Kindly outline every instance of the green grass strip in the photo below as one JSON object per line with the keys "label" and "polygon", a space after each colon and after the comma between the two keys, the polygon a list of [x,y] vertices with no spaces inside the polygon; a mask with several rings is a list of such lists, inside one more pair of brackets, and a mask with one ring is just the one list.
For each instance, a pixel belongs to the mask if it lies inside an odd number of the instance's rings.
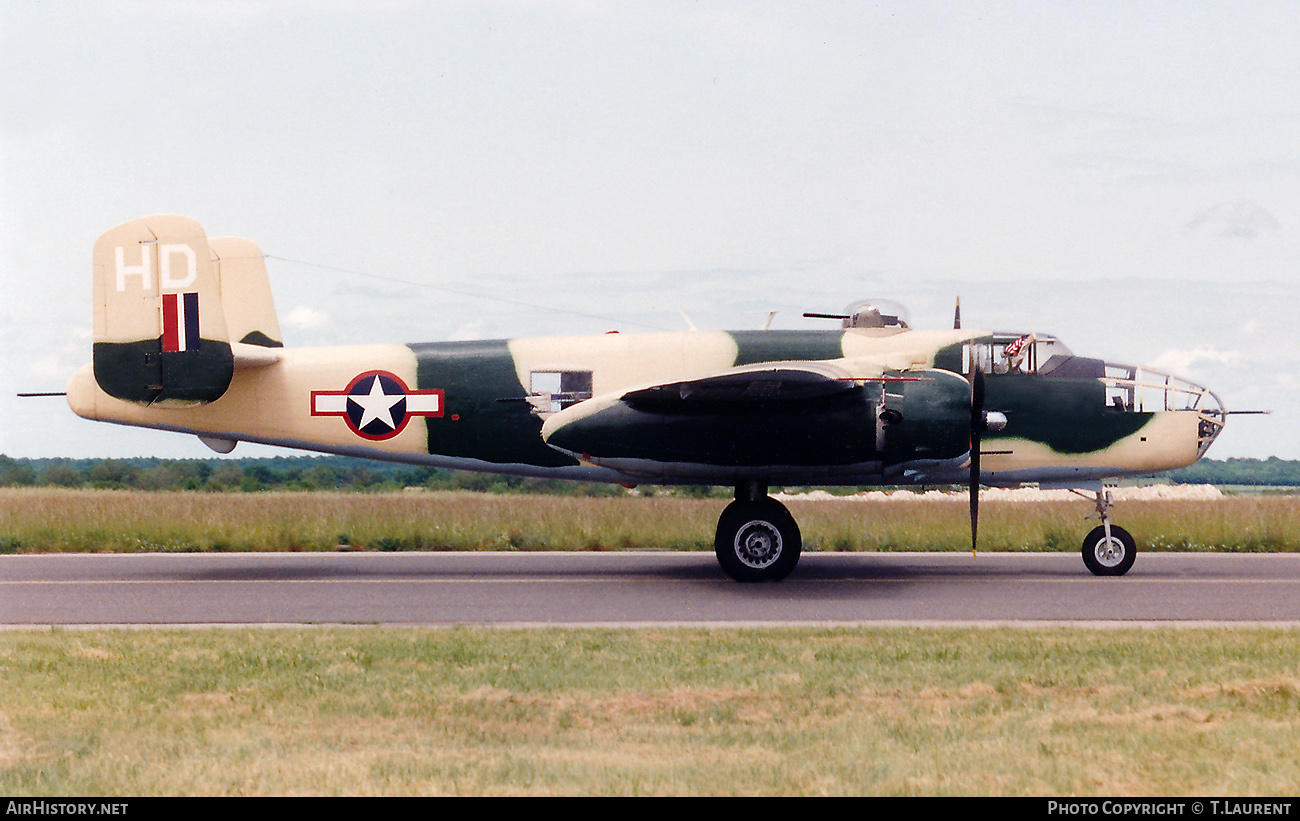
{"label": "green grass strip", "polygon": [[1116,796],[1295,795],[1300,780],[1300,633],[1283,629],[848,628],[844,629],[397,629],[353,628],[158,630],[38,630],[0,633],[0,792],[11,796],[252,795],[1096,795]]}

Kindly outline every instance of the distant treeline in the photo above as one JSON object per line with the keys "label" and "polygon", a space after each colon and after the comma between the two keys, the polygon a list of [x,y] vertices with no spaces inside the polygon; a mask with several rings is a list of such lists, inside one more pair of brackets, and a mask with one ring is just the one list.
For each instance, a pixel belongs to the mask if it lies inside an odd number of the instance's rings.
{"label": "distant treeline", "polygon": [[414,487],[502,492],[549,493],[575,495],[618,495],[623,489],[617,486],[469,473],[426,467],[394,464],[337,456],[311,456],[235,459],[195,459],[173,460],[149,458],[109,459],[15,459],[0,454],[0,486],[53,486],[74,488],[256,492],[270,490],[295,491],[334,490],[379,492]]}
{"label": "distant treeline", "polygon": [[1188,467],[1164,474],[1173,482],[1181,484],[1199,484],[1261,486],[1300,486],[1300,461],[1290,461],[1272,457],[1265,460],[1241,458],[1230,458],[1225,460],[1203,459]]}
{"label": "distant treeline", "polygon": [[[223,491],[308,490],[384,491],[412,487],[435,489],[585,495],[619,495],[623,488],[604,484],[499,476],[371,461],[337,456],[300,456],[246,459],[201,459],[171,460],[148,458],[114,459],[15,459],[0,454],[0,487],[31,486],[54,486],[78,488]],[[1266,460],[1238,458],[1222,460],[1204,459],[1190,467],[1164,474],[1160,477],[1179,484],[1271,486],[1300,486],[1300,461],[1287,461],[1272,457]],[[692,495],[728,494],[730,490],[711,491],[705,487],[681,490]]]}

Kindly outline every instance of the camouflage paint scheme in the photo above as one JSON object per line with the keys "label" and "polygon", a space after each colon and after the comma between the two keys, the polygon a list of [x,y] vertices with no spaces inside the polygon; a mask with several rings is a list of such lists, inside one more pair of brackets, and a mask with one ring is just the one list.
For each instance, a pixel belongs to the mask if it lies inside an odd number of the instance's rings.
{"label": "camouflage paint scheme", "polygon": [[[656,333],[298,349],[282,347],[259,249],[246,239],[204,237],[197,223],[180,217],[151,217],[110,230],[97,245],[95,361],[72,377],[68,401],[86,418],[199,434],[212,443],[250,441],[389,460],[533,476],[559,476],[625,483],[764,482],[838,484],[960,482],[969,459],[969,384],[962,346],[993,343],[994,333],[980,330],[921,331],[898,327],[841,328],[832,330]],[[1200,424],[1214,408],[1142,411],[1109,407],[1103,379],[993,372],[987,378],[987,407],[1005,414],[1006,426],[985,436],[981,480],[992,485],[1037,479],[1059,482],[1151,473],[1190,464],[1209,446]],[[411,418],[383,438],[360,434],[348,424],[343,411],[317,412],[318,393],[340,395],[360,374],[391,373],[410,391],[441,391],[441,411]],[[197,289],[205,309],[199,350],[163,352],[156,307],[149,305],[129,322],[117,321],[123,299],[157,303],[169,261],[160,258],[151,268],[132,246],[171,249],[169,278]],[[586,390],[554,402],[531,385],[535,374],[577,374]],[[188,253],[200,262],[190,278],[176,274]],[[132,286],[156,270],[154,287],[141,297]],[[398,427],[397,408],[375,425],[384,432]]]}

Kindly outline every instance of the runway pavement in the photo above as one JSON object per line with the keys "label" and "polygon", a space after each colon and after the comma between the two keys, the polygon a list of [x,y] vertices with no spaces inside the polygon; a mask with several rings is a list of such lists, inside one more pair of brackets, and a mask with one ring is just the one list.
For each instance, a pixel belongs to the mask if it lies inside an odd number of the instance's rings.
{"label": "runway pavement", "polygon": [[904,553],[806,554],[792,577],[775,584],[738,584],[723,576],[712,554],[660,552],[578,553],[495,553],[190,554],[0,556],[0,626],[277,624],[512,625],[968,624],[1062,622],[1087,624],[1208,623],[1300,625],[1300,555],[1141,554],[1133,570],[1123,578],[1097,578],[1086,571],[1078,554],[930,554]]}

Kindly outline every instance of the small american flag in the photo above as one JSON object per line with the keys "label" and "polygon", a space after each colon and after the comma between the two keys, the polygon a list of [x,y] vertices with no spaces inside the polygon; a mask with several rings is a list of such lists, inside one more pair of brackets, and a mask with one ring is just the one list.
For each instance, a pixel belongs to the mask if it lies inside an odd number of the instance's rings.
{"label": "small american flag", "polygon": [[1005,356],[1009,358],[1017,355],[1031,339],[1033,335],[1027,335],[1015,340],[1006,346],[1004,350]]}

